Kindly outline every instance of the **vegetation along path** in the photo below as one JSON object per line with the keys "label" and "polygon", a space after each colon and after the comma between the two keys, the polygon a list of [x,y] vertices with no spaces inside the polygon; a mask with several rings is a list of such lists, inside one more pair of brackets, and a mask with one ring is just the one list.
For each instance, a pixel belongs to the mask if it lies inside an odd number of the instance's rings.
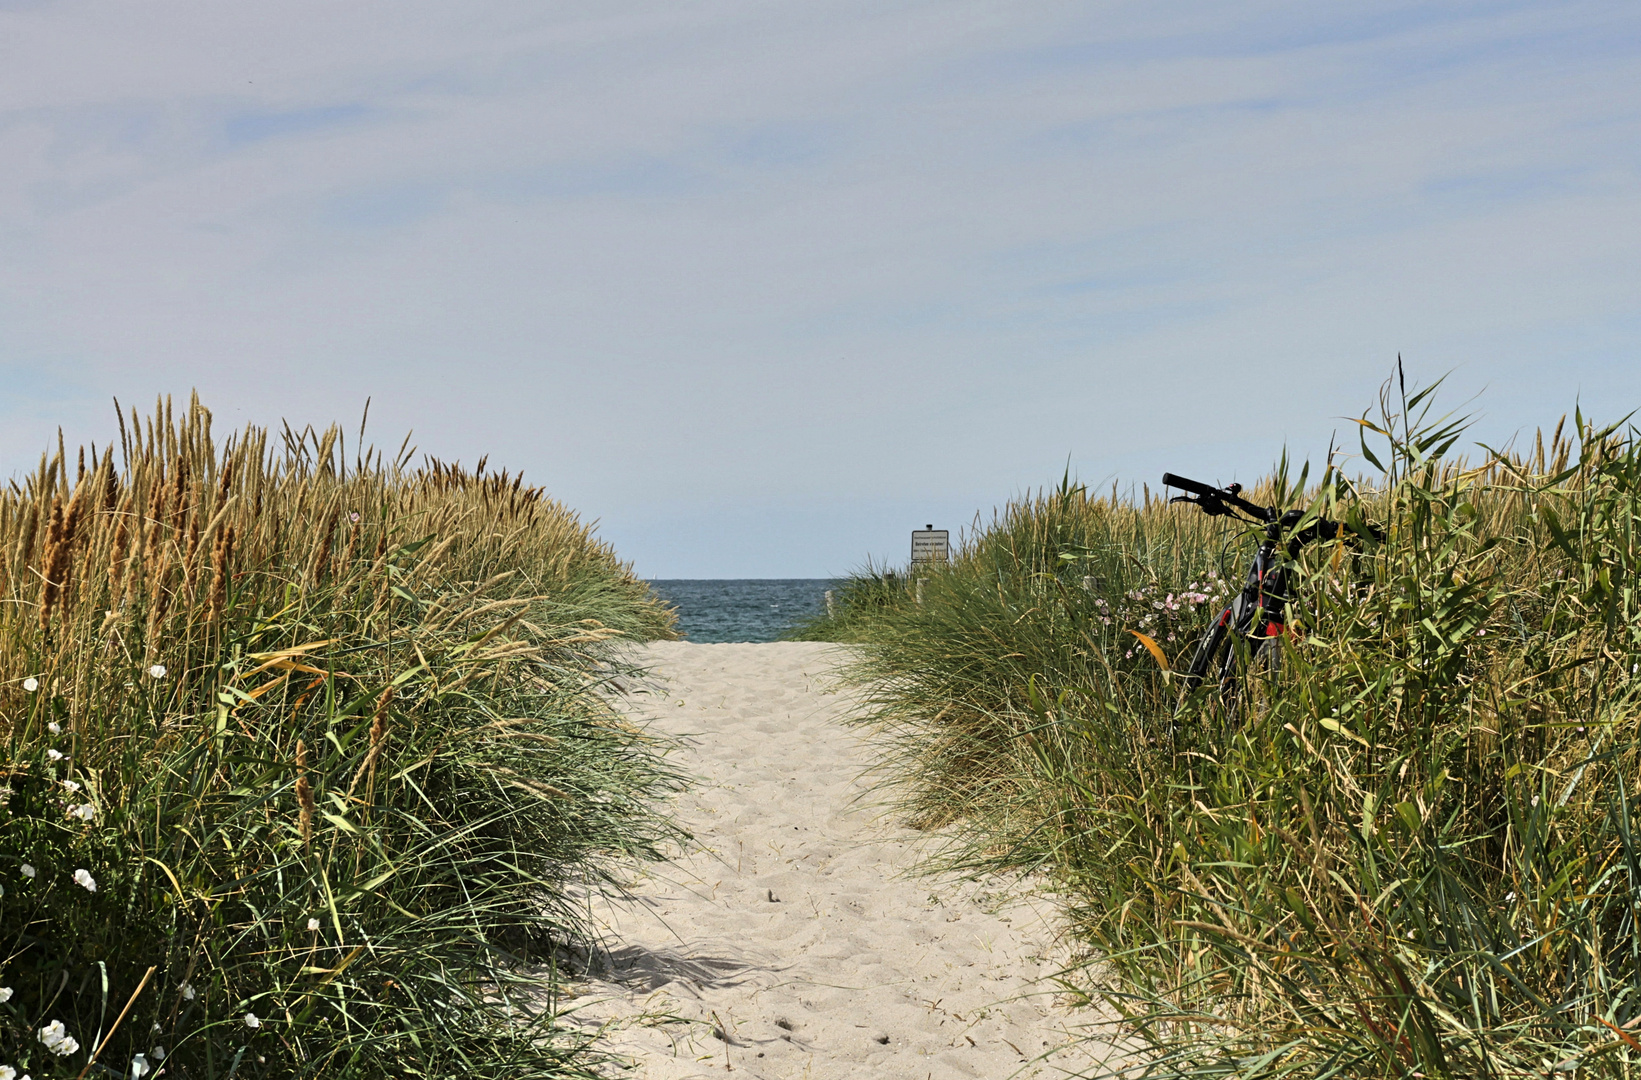
{"label": "vegetation along path", "polygon": [[629,714],[682,741],[682,767],[698,779],[678,808],[696,843],[679,860],[648,870],[625,905],[599,903],[594,913],[608,932],[572,1005],[577,1023],[607,1027],[611,1046],[649,1080],[722,1075],[727,1071],[760,1078],[1058,1076],[1098,1068],[1096,1046],[1054,1052],[1072,1039],[1074,1018],[1056,1005],[1043,979],[1056,969],[1051,907],[1046,900],[1005,894],[994,882],[933,882],[906,874],[916,861],[919,835],[890,825],[861,795],[874,750],[864,736],[841,723],[853,702],[829,686],[836,646],[814,643],[708,645],[666,641],[642,647],[635,658],[657,676],[649,691],[631,696]]}

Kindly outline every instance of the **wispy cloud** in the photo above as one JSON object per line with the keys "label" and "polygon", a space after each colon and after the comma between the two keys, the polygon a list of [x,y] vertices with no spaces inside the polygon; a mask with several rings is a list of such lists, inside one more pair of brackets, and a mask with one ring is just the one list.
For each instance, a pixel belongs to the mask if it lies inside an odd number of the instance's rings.
{"label": "wispy cloud", "polygon": [[222,118],[221,125],[223,141],[229,148],[237,148],[271,139],[334,131],[341,127],[357,125],[371,118],[374,111],[361,104],[349,103],[280,110],[259,109],[235,111]]}
{"label": "wispy cloud", "polygon": [[[703,572],[721,545],[646,522],[660,503],[715,505],[779,496],[815,505],[982,505],[1049,475],[1069,450],[1085,476],[1192,466],[1172,454],[1222,458],[1209,473],[1247,475],[1289,438],[1301,452],[1361,405],[1398,350],[1430,375],[1459,365],[1458,386],[1490,385],[1487,422],[1501,429],[1545,418],[1578,393],[1641,404],[1641,376],[1620,361],[1641,346],[1641,111],[1633,94],[1641,15],[1624,3],[1138,4],[922,2],[666,3],[280,4],[213,8],[84,0],[0,10],[0,349],[16,364],[132,399],[199,384],[227,418],[353,416],[368,393],[383,427],[412,427],[444,456],[506,458],[603,520],[650,572]],[[839,569],[861,552],[899,546],[860,535],[842,510],[805,519],[837,558],[770,572]],[[1269,430],[1253,440],[1227,407],[1252,399]],[[70,426],[102,424],[59,403]],[[1,451],[43,437],[25,427]]]}

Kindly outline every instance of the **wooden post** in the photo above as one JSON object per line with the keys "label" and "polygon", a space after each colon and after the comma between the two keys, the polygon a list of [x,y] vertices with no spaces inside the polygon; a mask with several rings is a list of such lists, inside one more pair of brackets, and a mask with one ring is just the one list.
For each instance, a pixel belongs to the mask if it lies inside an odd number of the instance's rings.
{"label": "wooden post", "polygon": [[918,606],[922,606],[924,602],[924,587],[926,579],[922,578],[917,578],[915,584],[915,601]]}
{"label": "wooden post", "polygon": [[834,594],[834,590],[826,590],[824,594],[826,610],[828,619],[834,619],[836,616]]}

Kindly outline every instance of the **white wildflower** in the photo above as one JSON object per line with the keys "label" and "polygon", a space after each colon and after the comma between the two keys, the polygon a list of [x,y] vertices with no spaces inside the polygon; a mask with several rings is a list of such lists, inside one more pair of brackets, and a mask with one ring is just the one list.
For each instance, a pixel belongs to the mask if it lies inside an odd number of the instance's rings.
{"label": "white wildflower", "polygon": [[189,982],[185,982],[181,984],[180,990],[183,999],[187,1001],[194,1001],[196,998],[196,992]]}
{"label": "white wildflower", "polygon": [[69,780],[62,781],[62,786],[71,793],[78,793],[81,789],[81,785],[76,782]]}
{"label": "white wildflower", "polygon": [[38,690],[39,684],[38,678],[30,677],[24,680],[22,685],[26,692],[32,693]]}
{"label": "white wildflower", "polygon": [[307,921],[307,930],[312,931],[318,931],[320,928],[320,923],[318,919],[314,917],[310,917]]}
{"label": "white wildflower", "polygon": [[49,1050],[60,1056],[66,1056],[80,1049],[77,1040],[67,1034],[61,1021],[54,1020],[38,1032],[39,1039]]}
{"label": "white wildflower", "polygon": [[247,1012],[244,1017],[244,1022],[247,1027],[254,1030],[260,1027],[262,1022],[253,1012]]}
{"label": "white wildflower", "polygon": [[16,1080],[17,1075],[16,1071],[12,1066],[6,1065],[0,1065],[0,1080]]}
{"label": "white wildflower", "polygon": [[166,1055],[165,1047],[157,1045],[152,1050],[153,1057],[157,1061],[163,1061]]}
{"label": "white wildflower", "polygon": [[54,748],[48,748],[47,753],[47,757],[54,762],[62,760],[64,756],[60,751]]}
{"label": "white wildflower", "polygon": [[57,721],[48,722],[47,728],[50,733],[54,735],[60,735],[62,732],[62,727]]}
{"label": "white wildflower", "polygon": [[167,673],[167,668],[162,664],[154,664],[148,669],[147,673],[153,678],[157,680],[165,677]]}
{"label": "white wildflower", "polygon": [[79,805],[70,807],[68,812],[70,816],[86,822],[93,820],[96,815],[96,809],[94,805],[89,803]]}
{"label": "white wildflower", "polygon": [[21,868],[22,875],[30,879],[34,879],[37,875],[37,870],[31,865],[27,864],[23,864]]}
{"label": "white wildflower", "polygon": [[1516,894],[1514,891],[1510,891],[1505,898],[1507,902],[1513,902],[1516,898]]}
{"label": "white wildflower", "polygon": [[74,871],[73,880],[88,891],[95,892],[97,888],[97,884],[90,872],[82,868]]}
{"label": "white wildflower", "polygon": [[13,990],[9,987],[0,987],[0,1005],[9,1001],[13,995]]}
{"label": "white wildflower", "polygon": [[357,523],[361,518],[360,513],[356,512],[350,512],[349,517],[350,522]]}
{"label": "white wildflower", "polygon": [[145,1054],[139,1053],[132,1058],[130,1073],[131,1080],[141,1080],[151,1069]]}

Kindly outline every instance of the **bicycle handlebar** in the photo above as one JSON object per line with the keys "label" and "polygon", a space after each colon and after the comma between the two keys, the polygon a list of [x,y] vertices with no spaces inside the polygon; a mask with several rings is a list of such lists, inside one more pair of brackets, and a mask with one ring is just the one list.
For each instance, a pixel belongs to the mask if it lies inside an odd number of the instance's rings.
{"label": "bicycle handlebar", "polygon": [[[1289,529],[1304,517],[1301,510],[1291,510],[1279,516],[1274,509],[1257,506],[1239,497],[1240,485],[1219,488],[1173,474],[1165,472],[1162,479],[1164,485],[1197,495],[1196,499],[1179,498],[1174,500],[1194,503],[1210,514],[1228,514],[1226,504],[1234,505],[1269,525]],[[1289,537],[1290,543],[1309,544],[1320,539],[1345,538],[1348,533],[1354,536],[1355,530],[1344,523],[1317,518],[1311,526]],[[1378,527],[1368,523],[1365,530],[1376,540],[1382,542],[1386,534]]]}
{"label": "bicycle handlebar", "polygon": [[1252,515],[1258,520],[1268,522],[1275,519],[1275,510],[1259,506],[1241,498],[1238,493],[1240,489],[1236,484],[1226,488],[1219,488],[1173,474],[1164,472],[1162,479],[1163,484],[1197,495],[1200,500],[1180,500],[1200,503],[1210,513],[1225,513],[1224,504],[1230,504]]}
{"label": "bicycle handlebar", "polygon": [[1219,490],[1208,485],[1166,472],[1162,475],[1162,482],[1165,486],[1177,488],[1198,495],[1219,496]]}

